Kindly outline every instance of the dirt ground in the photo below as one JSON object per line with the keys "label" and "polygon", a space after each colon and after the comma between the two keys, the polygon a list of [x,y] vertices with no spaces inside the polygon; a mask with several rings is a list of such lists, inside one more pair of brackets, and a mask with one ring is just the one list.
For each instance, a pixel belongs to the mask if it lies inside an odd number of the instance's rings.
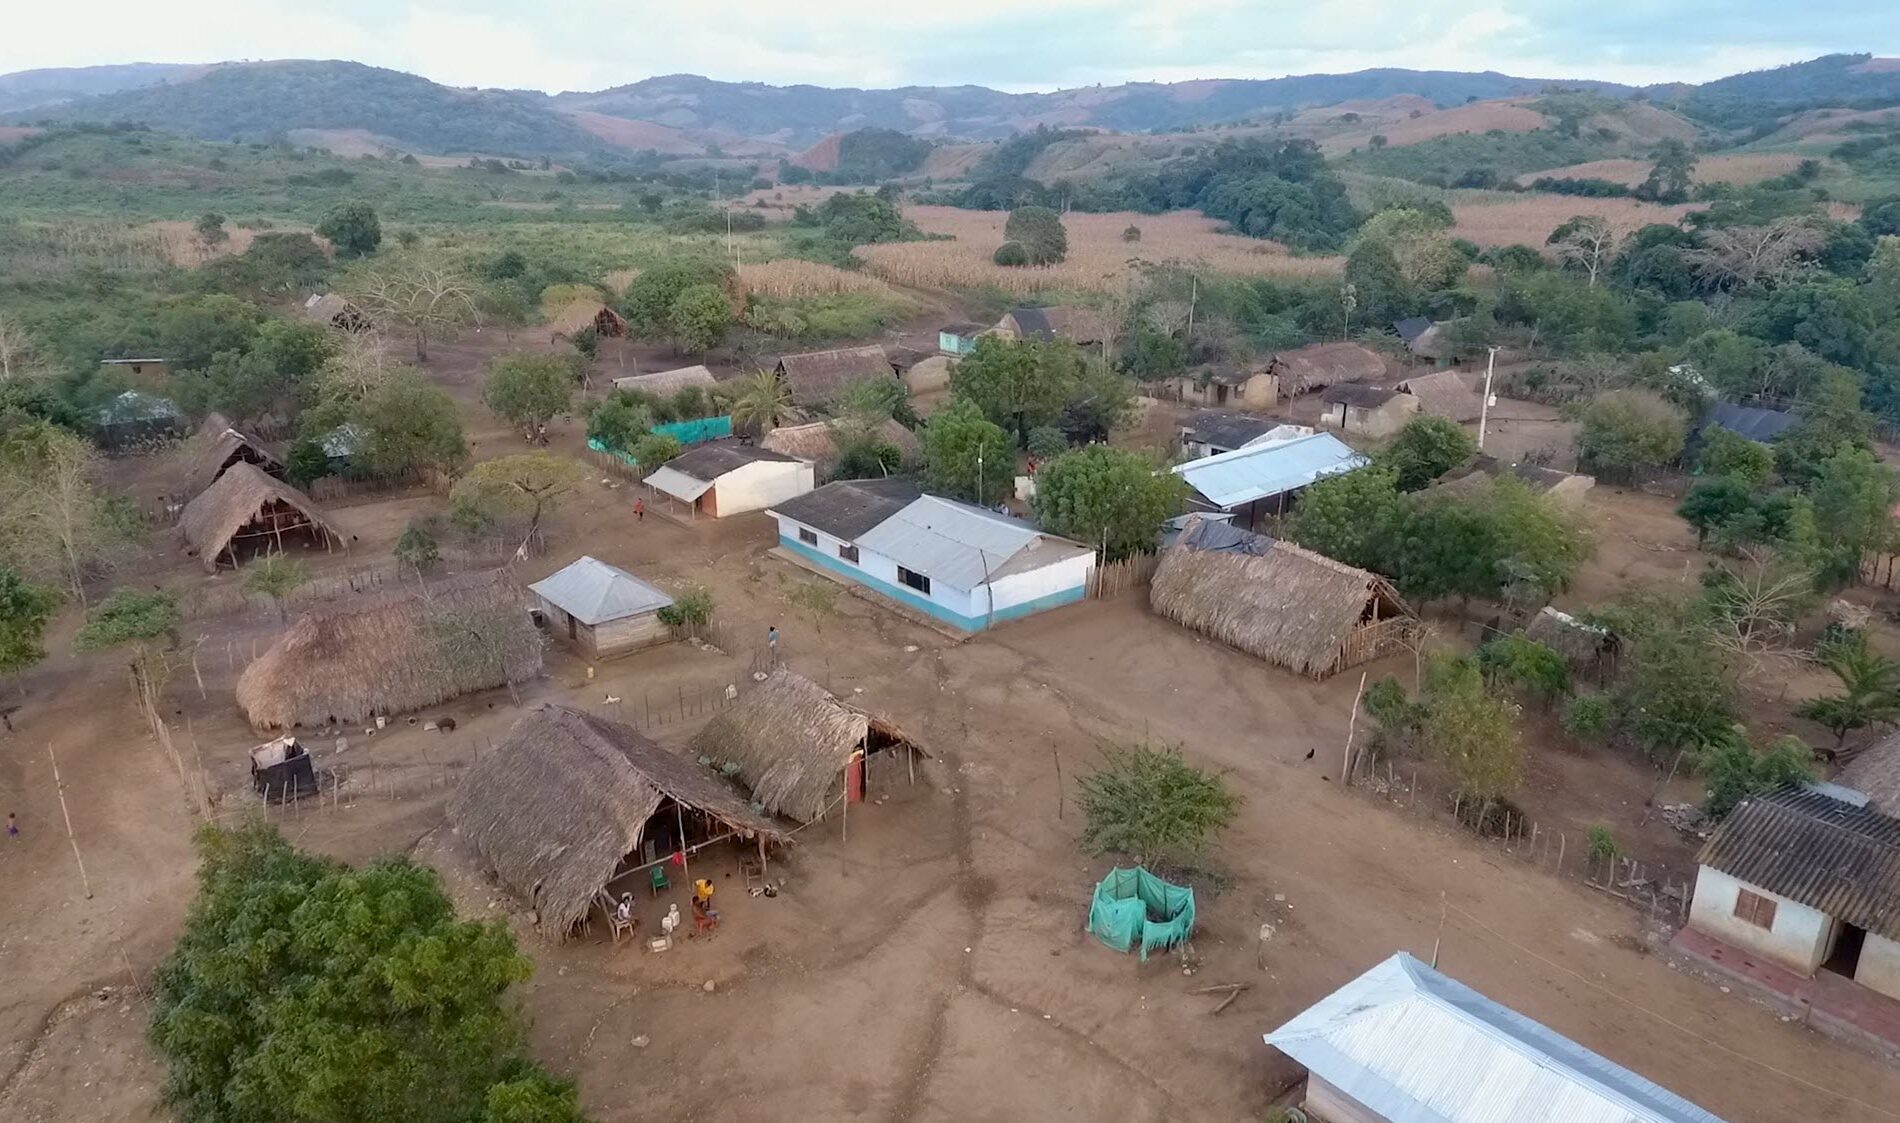
{"label": "dirt ground", "polygon": [[[555,648],[543,679],[431,709],[458,720],[448,735],[407,723],[309,740],[340,780],[338,805],[270,810],[296,842],[355,861],[394,849],[433,864],[468,913],[507,916],[538,966],[521,992],[538,1057],[579,1079],[588,1109],[601,1120],[1258,1118],[1296,1074],[1259,1036],[1394,950],[1431,955],[1451,974],[1733,1120],[1879,1123],[1900,1094],[1900,1072],[1673,967],[1658,951],[1648,919],[1625,904],[1506,856],[1430,815],[1410,814],[1338,782],[1356,675],[1316,683],[1279,672],[1155,618],[1139,593],[1059,610],[956,642],[766,556],[773,530],[761,514],[687,526],[653,513],[635,523],[628,490],[595,480],[554,518],[548,553],[516,567],[528,582],[587,552],[667,586],[705,582],[719,607],[708,645],[670,644],[596,669]],[[532,702],[555,697],[635,724],[669,747],[683,747],[724,692],[759,666],[773,624],[787,664],[898,723],[932,752],[916,779],[802,832],[772,870],[785,884],[777,898],[747,898],[726,854],[693,863],[721,886],[722,930],[659,955],[595,934],[563,945],[545,943],[443,826],[443,803],[464,770]],[[0,742],[0,796],[20,815],[22,837],[0,841],[0,1113],[20,1121],[152,1118],[162,1072],[142,1041],[147,1005],[137,992],[176,936],[191,894],[190,811],[180,782],[135,715],[119,665],[69,656],[70,613]],[[1247,801],[1198,888],[1201,925],[1188,954],[1142,962],[1096,945],[1083,931],[1090,890],[1109,865],[1078,850],[1074,782],[1108,741],[1164,740],[1225,773]],[[173,680],[167,697],[182,744],[226,796],[221,815],[250,813],[243,752],[254,741],[229,693],[254,639],[263,647],[284,625],[265,608],[194,618],[187,638],[213,654]],[[1527,810],[1569,831],[1605,821],[1637,851],[1669,847],[1642,819],[1658,777],[1626,761],[1550,744],[1537,723]],[[1572,596],[1586,602],[1629,580],[1683,580],[1686,532],[1657,497],[1598,488],[1591,501],[1604,546]],[[520,450],[520,441],[473,403],[480,345],[440,346],[430,370],[468,406],[478,456]],[[423,496],[351,505],[338,513],[358,539],[339,568],[379,559],[404,523],[440,500]],[[173,551],[137,571],[138,579],[186,585],[211,581]],[[684,871],[658,897],[637,886],[644,933],[683,895]],[[1189,989],[1230,979],[1253,985],[1223,1014]],[[55,752],[85,879],[68,838],[47,749]],[[123,464],[122,472],[162,483],[166,466]],[[1368,668],[1409,678],[1409,656]],[[556,450],[579,447],[572,423],[556,430]]]}

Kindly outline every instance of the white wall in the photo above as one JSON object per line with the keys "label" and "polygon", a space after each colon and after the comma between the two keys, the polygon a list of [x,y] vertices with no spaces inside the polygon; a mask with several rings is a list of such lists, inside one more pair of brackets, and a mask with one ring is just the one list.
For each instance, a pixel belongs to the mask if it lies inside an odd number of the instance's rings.
{"label": "white wall", "polygon": [[[879,592],[908,594],[896,598],[907,603],[912,598],[937,606],[965,620],[982,616],[982,611],[973,611],[973,596],[969,590],[958,589],[933,579],[930,593],[926,595],[901,583],[898,578],[898,565],[894,560],[866,549],[860,549],[858,562],[852,563],[839,556],[839,547],[850,543],[781,515],[777,519],[781,541],[799,545],[817,554],[834,569],[861,574],[893,589],[879,588]],[[817,538],[817,545],[801,541],[799,530],[805,530]],[[912,605],[926,611],[921,605]]]}
{"label": "white wall", "polygon": [[1309,1073],[1303,1107],[1312,1123],[1389,1123],[1385,1119],[1321,1078]]}
{"label": "white wall", "polygon": [[[1011,574],[993,581],[991,586],[994,596],[994,609],[1000,610],[1077,589],[1085,589],[1089,574],[1095,565],[1095,553],[1089,551],[1029,571]],[[980,611],[988,611],[991,606],[989,598],[981,589],[973,594],[973,599]]]}
{"label": "white wall", "polygon": [[814,469],[810,462],[756,461],[719,477],[714,486],[717,513],[719,518],[762,509],[813,490],[814,484]]}
{"label": "white wall", "polygon": [[1889,997],[1900,999],[1900,944],[1869,931],[1866,936],[1854,980],[1862,985]]}
{"label": "white wall", "polygon": [[[1778,962],[1805,975],[1812,975],[1831,949],[1835,931],[1835,921],[1819,911],[1745,883],[1705,865],[1699,868],[1689,921],[1691,926],[1727,943]],[[1745,887],[1778,903],[1772,929],[1766,930],[1733,915],[1739,891]]]}

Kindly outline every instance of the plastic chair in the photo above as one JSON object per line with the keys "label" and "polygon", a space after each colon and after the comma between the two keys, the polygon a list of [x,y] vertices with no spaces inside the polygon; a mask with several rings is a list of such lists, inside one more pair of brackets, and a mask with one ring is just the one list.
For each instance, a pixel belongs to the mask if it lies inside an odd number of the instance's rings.
{"label": "plastic chair", "polygon": [[663,866],[657,865],[651,868],[650,877],[650,893],[655,896],[662,890],[670,888],[670,882]]}

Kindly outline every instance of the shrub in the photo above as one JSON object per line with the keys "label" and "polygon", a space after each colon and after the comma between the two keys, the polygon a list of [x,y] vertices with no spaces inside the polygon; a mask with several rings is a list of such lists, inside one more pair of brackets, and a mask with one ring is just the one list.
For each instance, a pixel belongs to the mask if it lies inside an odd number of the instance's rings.
{"label": "shrub", "polygon": [[1609,698],[1600,692],[1575,696],[1565,707],[1559,720],[1566,734],[1579,739],[1595,739],[1604,735],[1610,724],[1612,712]]}
{"label": "shrub", "polygon": [[1143,864],[1186,863],[1199,857],[1217,834],[1234,820],[1243,799],[1219,776],[1189,764],[1179,748],[1136,743],[1105,747],[1101,765],[1078,780],[1078,803],[1086,817],[1081,843],[1092,853],[1123,853]]}
{"label": "shrub", "polygon": [[995,265],[1007,267],[1018,267],[1030,265],[1030,256],[1026,247],[1021,242],[1009,241],[999,246],[992,257]]}
{"label": "shrub", "polygon": [[1066,436],[1061,429],[1053,426],[1038,426],[1029,431],[1025,445],[1027,453],[1039,459],[1049,459],[1060,455],[1069,450],[1069,444]]}
{"label": "shrub", "polygon": [[1124,242],[1131,243],[1137,243],[1141,241],[1142,236],[1142,232],[1138,225],[1131,224],[1123,230],[1121,237]]}
{"label": "shrub", "polygon": [[394,556],[400,562],[420,572],[432,568],[439,563],[441,557],[438,545],[432,530],[423,523],[415,522],[406,527],[394,546]]}
{"label": "shrub", "polygon": [[1599,824],[1589,826],[1586,833],[1586,857],[1593,866],[1606,861],[1613,861],[1621,855],[1621,847],[1608,827]]}
{"label": "shrub", "polygon": [[675,594],[673,604],[661,609],[658,614],[660,621],[677,631],[697,637],[701,629],[709,625],[715,609],[711,591],[703,585],[692,585]]}
{"label": "shrub", "polygon": [[644,467],[656,467],[680,455],[683,446],[679,440],[669,434],[650,434],[637,440],[628,451],[636,463]]}

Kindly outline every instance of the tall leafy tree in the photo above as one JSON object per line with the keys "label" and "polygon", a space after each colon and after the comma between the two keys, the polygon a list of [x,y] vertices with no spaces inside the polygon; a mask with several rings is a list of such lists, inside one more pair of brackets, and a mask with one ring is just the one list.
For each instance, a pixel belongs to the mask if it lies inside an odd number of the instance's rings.
{"label": "tall leafy tree", "polygon": [[731,304],[721,289],[711,283],[687,287],[676,296],[668,312],[671,338],[679,349],[690,352],[704,352],[717,346],[734,320]]}
{"label": "tall leafy tree", "polygon": [[1578,449],[1580,462],[1595,471],[1624,478],[1641,469],[1659,467],[1676,458],[1683,446],[1687,423],[1686,413],[1655,394],[1644,390],[1629,389],[1606,392],[1584,406],[1578,413],[1579,424]]}
{"label": "tall leafy tree", "polygon": [[979,340],[974,351],[957,362],[952,374],[952,387],[956,394],[976,406],[990,421],[1013,432],[1019,444],[1026,440],[1029,429],[1059,423],[1065,403],[1083,378],[1085,364],[1077,349],[1062,341],[1009,340],[988,336]]}
{"label": "tall leafy tree", "polygon": [[1397,488],[1397,474],[1389,468],[1375,467],[1322,479],[1308,488],[1284,525],[1284,532],[1292,541],[1350,565],[1389,574],[1400,535],[1409,515],[1408,504]]}
{"label": "tall leafy tree", "polygon": [[1162,521],[1176,513],[1186,490],[1183,480],[1146,456],[1105,445],[1094,445],[1061,455],[1041,467],[1036,478],[1035,513],[1044,529],[1100,548],[1104,561],[1113,561],[1154,548]]}
{"label": "tall leafy tree", "polygon": [[495,514],[514,512],[526,514],[530,517],[523,541],[531,540],[539,529],[542,519],[585,479],[586,473],[580,464],[567,458],[546,453],[526,453],[479,462],[455,484],[450,496],[452,504],[469,504]]}
{"label": "tall leafy tree", "polygon": [[446,472],[458,470],[467,460],[469,454],[459,410],[450,396],[417,372],[404,369],[371,391],[354,409],[352,417],[366,432],[361,450],[352,458],[364,472],[385,479],[398,479],[412,472],[427,470]]}
{"label": "tall leafy tree", "polygon": [[1016,462],[1014,443],[1000,427],[986,419],[977,405],[958,395],[932,415],[921,431],[927,483],[934,489],[956,497],[987,505],[1002,501],[1012,490]]}
{"label": "tall leafy tree", "polygon": [[520,428],[531,440],[542,437],[548,422],[571,406],[576,380],[572,365],[557,355],[520,353],[496,359],[489,364],[483,391],[483,402],[499,416]]}
{"label": "tall leafy tree", "polygon": [[52,591],[26,582],[17,572],[0,566],[0,676],[19,674],[43,659],[46,653],[43,643],[45,625],[58,601]]}
{"label": "tall leafy tree", "polygon": [[1453,420],[1435,415],[1421,415],[1408,422],[1378,455],[1378,462],[1394,472],[1399,490],[1409,492],[1420,490],[1448,472],[1470,460],[1477,452],[1476,440]]}
{"label": "tall leafy tree", "polygon": [[375,252],[380,245],[383,234],[380,220],[374,208],[366,202],[353,201],[339,204],[331,209],[317,225],[316,233],[330,241],[335,247],[339,257],[347,258],[364,256]]}
{"label": "tall leafy tree", "polygon": [[1050,265],[1065,260],[1068,250],[1068,237],[1060,215],[1046,206],[1021,206],[1012,211],[1006,221],[1004,235],[1007,240],[1021,245],[1027,254],[1029,265]]}

